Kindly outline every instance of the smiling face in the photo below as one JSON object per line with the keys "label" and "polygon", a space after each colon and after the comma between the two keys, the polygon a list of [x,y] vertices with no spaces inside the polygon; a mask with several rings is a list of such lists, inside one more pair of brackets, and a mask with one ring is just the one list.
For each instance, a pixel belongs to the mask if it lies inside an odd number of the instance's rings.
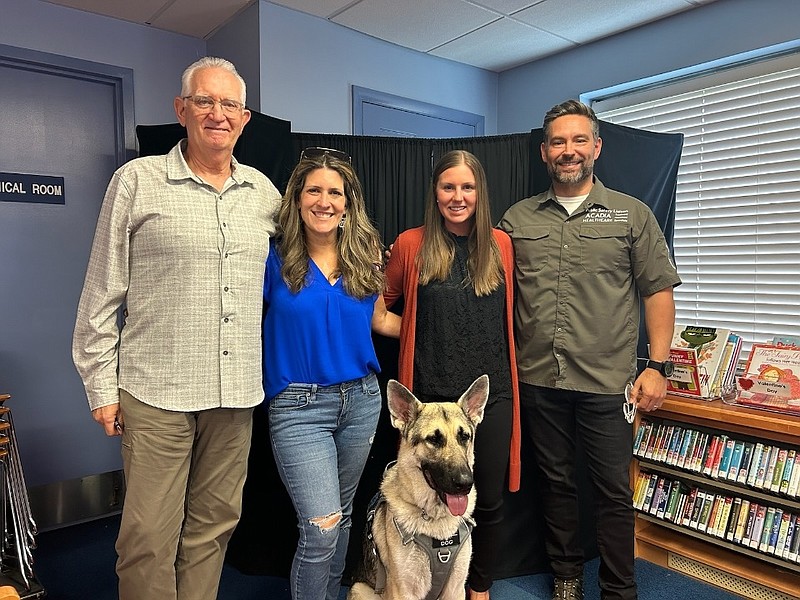
{"label": "smiling face", "polygon": [[447,230],[456,235],[465,236],[469,234],[473,225],[473,217],[475,213],[477,200],[477,191],[474,173],[467,165],[462,163],[443,171],[437,180],[435,190],[438,209],[444,219],[444,225]]}
{"label": "smiling face", "polygon": [[[245,125],[249,121],[251,114],[249,110],[243,109],[232,113],[224,112],[219,102],[215,102],[211,110],[198,108],[192,100],[178,97],[174,103],[179,122],[186,127],[190,148],[201,153],[224,152],[231,153]],[[191,96],[205,96],[217,101],[229,99],[240,102],[242,98],[242,89],[239,80],[229,71],[216,67],[197,69],[192,78]]]}
{"label": "smiling face", "polygon": [[323,238],[336,237],[339,224],[345,214],[346,203],[345,188],[342,176],[337,171],[326,168],[318,168],[308,173],[301,191],[298,204],[306,235],[315,235]]}
{"label": "smiling face", "polygon": [[582,115],[563,115],[550,122],[547,138],[541,145],[542,160],[545,162],[555,190],[557,194],[567,196],[577,196],[588,192],[591,187],[594,162],[600,153],[602,143],[600,139],[595,137],[592,131],[592,123],[589,118]]}

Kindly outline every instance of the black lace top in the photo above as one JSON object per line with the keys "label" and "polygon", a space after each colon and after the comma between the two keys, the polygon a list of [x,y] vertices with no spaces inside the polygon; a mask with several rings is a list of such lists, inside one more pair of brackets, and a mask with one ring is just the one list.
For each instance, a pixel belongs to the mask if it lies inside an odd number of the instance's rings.
{"label": "black lace top", "polygon": [[455,258],[448,279],[418,286],[414,363],[414,391],[420,395],[458,398],[476,378],[485,373],[489,375],[491,398],[511,398],[510,364],[505,319],[505,284],[503,283],[490,295],[477,298],[471,285],[464,285],[467,279],[468,237],[452,236],[456,244]]}

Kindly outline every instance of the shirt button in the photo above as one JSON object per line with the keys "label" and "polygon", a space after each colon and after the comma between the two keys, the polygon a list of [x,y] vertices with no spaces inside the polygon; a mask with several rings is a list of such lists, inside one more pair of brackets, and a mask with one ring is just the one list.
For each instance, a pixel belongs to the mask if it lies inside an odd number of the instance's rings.
{"label": "shirt button", "polygon": [[227,318],[224,318],[224,322],[227,323],[229,322],[229,318],[225,317]]}
{"label": "shirt button", "polygon": [[222,354],[225,356],[226,356],[228,355],[228,351],[226,350],[225,352],[224,350]]}
{"label": "shirt button", "polygon": [[226,292],[230,291],[229,290],[229,287],[226,286],[222,289]]}
{"label": "shirt button", "polygon": [[568,244],[564,244],[563,248],[564,247],[566,249],[568,249],[569,245]]}

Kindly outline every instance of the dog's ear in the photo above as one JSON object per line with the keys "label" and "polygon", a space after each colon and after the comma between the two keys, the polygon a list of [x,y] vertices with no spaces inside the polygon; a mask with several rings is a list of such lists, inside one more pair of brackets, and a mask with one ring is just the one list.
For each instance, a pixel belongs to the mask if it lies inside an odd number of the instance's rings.
{"label": "dog's ear", "polygon": [[406,425],[415,420],[419,412],[419,407],[420,403],[412,393],[404,386],[396,380],[390,379],[387,384],[387,402],[391,417],[392,426],[402,431]]}
{"label": "dog's ear", "polygon": [[483,419],[485,406],[488,399],[489,389],[489,379],[488,375],[484,374],[474,381],[467,391],[459,399],[458,404],[467,415],[474,425],[478,425]]}

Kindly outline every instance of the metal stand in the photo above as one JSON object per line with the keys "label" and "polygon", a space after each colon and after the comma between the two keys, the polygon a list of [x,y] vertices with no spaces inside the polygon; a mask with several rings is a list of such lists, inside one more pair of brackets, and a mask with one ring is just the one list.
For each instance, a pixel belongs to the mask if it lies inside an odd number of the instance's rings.
{"label": "metal stand", "polygon": [[23,599],[44,597],[45,592],[35,579],[33,571],[33,556],[32,551],[35,547],[36,525],[32,516],[10,409],[4,403],[10,398],[10,394],[0,394],[0,466],[2,484],[0,491],[0,585],[12,585]]}

